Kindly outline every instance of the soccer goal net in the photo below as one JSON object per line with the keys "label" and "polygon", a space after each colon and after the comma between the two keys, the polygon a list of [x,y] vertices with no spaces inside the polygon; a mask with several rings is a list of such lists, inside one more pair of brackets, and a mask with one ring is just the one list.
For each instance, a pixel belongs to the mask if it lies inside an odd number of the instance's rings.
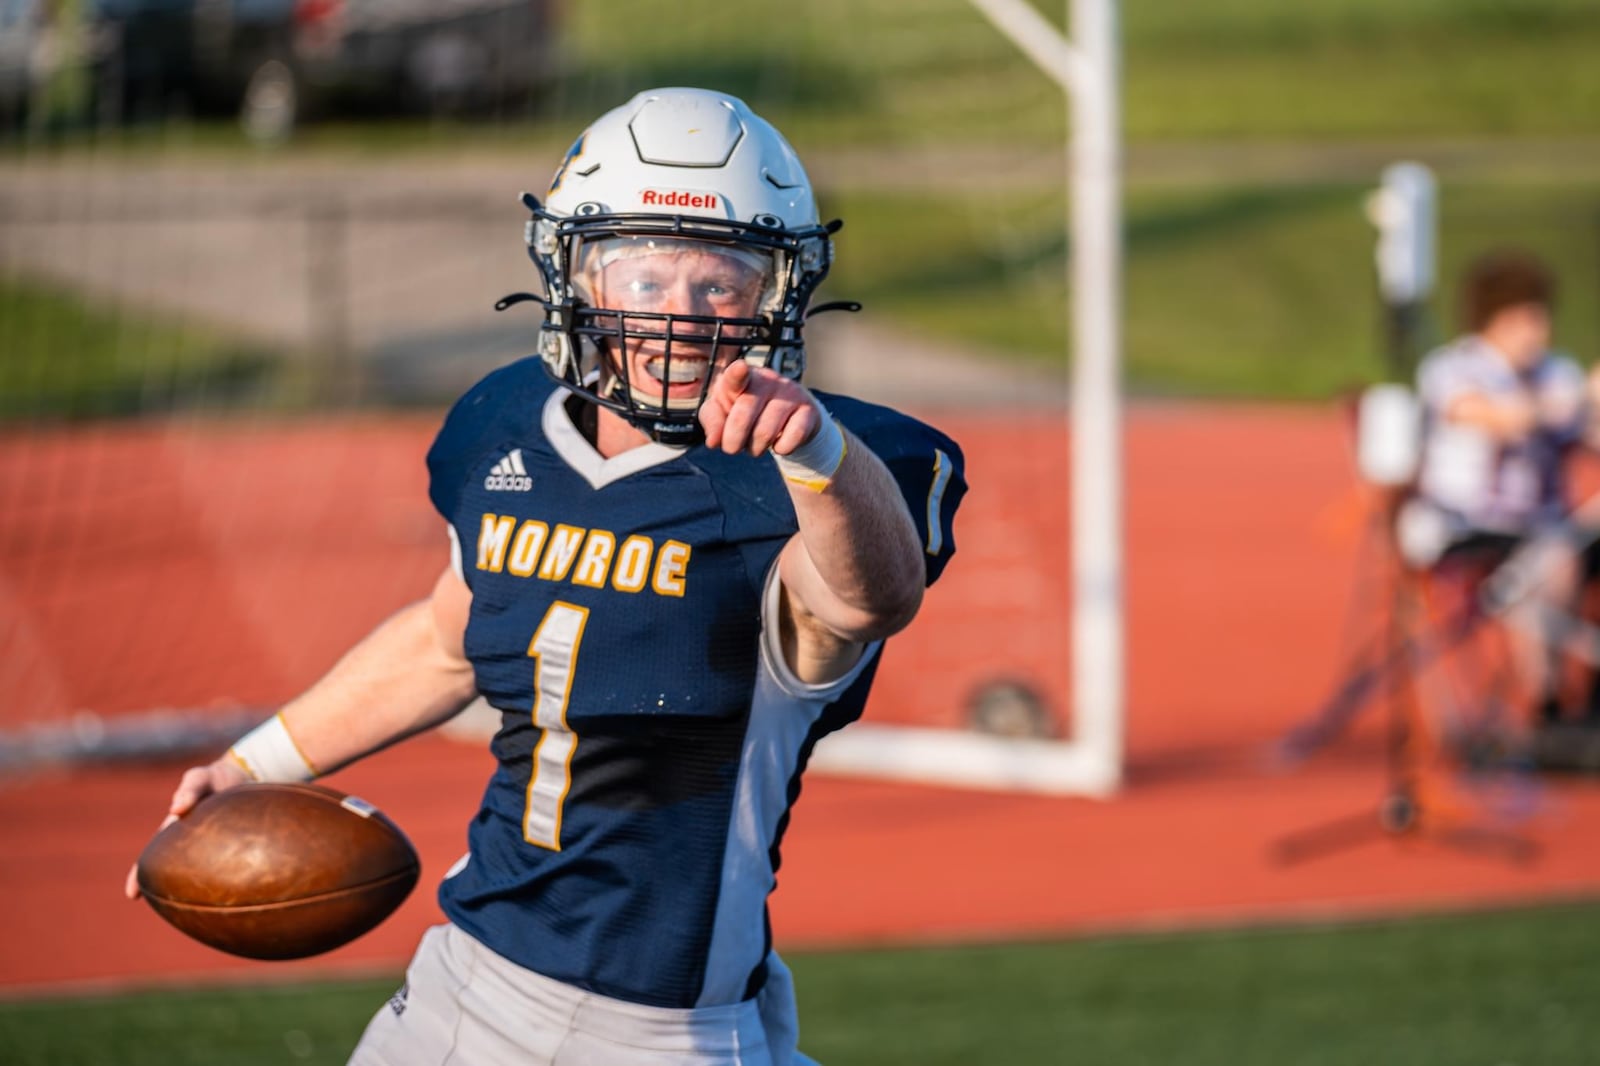
{"label": "soccer goal net", "polygon": [[[522,62],[538,69],[479,85],[451,79],[444,55],[403,93],[334,86],[306,60],[262,73],[251,97],[234,99],[177,64],[151,83],[86,60],[35,73],[31,90],[0,105],[0,599],[0,765],[216,748],[324,672],[345,648],[400,605],[425,595],[449,554],[442,524],[428,505],[423,457],[446,404],[486,371],[534,351],[532,314],[491,311],[496,297],[534,286],[516,194],[544,188],[567,146],[589,120],[644,87],[697,83],[736,93],[782,129],[807,163],[825,218],[843,218],[835,269],[819,299],[861,299],[863,315],[820,317],[808,330],[812,384],[898,407],[940,426],[964,447],[971,491],[954,526],[959,552],[911,628],[890,642],[864,719],[818,747],[818,769],[967,786],[1108,794],[1120,781],[1122,680],[1117,342],[1116,46],[1112,4],[1076,0],[1069,33],[1020,0],[754,2],[730,11],[707,0],[625,0],[604,5],[560,5]],[[90,30],[56,25],[57,40]]]}

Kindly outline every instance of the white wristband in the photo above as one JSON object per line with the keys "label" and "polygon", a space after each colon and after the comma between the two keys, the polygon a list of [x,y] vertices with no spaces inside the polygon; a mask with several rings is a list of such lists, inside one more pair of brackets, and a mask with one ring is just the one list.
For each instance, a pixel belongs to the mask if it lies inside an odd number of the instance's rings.
{"label": "white wristband", "polygon": [[821,418],[821,425],[813,437],[786,455],[773,454],[780,472],[787,481],[817,492],[826,491],[847,453],[847,445],[843,434],[834,419],[820,403],[812,400]]}
{"label": "white wristband", "polygon": [[227,754],[256,782],[295,782],[308,781],[318,776],[318,771],[303,754],[288,731],[280,712],[248,733],[232,746]]}

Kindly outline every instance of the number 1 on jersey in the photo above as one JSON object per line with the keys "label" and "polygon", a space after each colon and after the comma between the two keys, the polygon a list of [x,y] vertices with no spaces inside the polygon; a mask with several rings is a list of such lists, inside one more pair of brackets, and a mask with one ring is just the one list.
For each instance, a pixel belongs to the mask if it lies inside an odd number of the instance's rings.
{"label": "number 1 on jersey", "polygon": [[562,811],[570,785],[570,764],[578,739],[566,724],[566,713],[579,648],[589,613],[588,609],[558,601],[549,608],[529,644],[528,655],[535,660],[536,703],[533,712],[534,724],[544,732],[534,749],[523,826],[526,842],[559,851]]}

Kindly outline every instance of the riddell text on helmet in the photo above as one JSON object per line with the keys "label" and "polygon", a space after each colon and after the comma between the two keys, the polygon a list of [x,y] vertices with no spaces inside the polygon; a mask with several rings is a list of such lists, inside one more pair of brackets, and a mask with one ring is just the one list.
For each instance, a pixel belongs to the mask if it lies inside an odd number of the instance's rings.
{"label": "riddell text on helmet", "polygon": [[641,192],[641,203],[647,206],[685,207],[714,210],[719,207],[719,199],[716,194],[691,192],[687,191],[646,189]]}

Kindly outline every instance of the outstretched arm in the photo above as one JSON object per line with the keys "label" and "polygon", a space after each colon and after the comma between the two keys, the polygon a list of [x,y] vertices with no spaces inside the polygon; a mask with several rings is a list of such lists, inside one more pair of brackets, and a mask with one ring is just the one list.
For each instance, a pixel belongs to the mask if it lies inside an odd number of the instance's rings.
{"label": "outstretched arm", "polygon": [[790,666],[804,682],[825,682],[845,673],[865,643],[892,635],[910,622],[921,604],[926,572],[917,531],[897,485],[881,461],[863,443],[832,423],[805,387],[774,372],[735,362],[716,378],[701,412],[709,446],[759,457],[769,451],[790,461],[783,466],[800,530],[780,555],[779,566],[784,593],[783,642]]}
{"label": "outstretched arm", "polygon": [[[462,647],[472,594],[453,570],[447,569],[439,578],[430,597],[399,610],[353,648],[317,683],[282,709],[278,717],[293,746],[288,758],[302,760],[309,771],[301,777],[327,773],[454,716],[475,694],[474,674]],[[206,795],[252,780],[261,768],[232,749],[209,764],[186,771],[173,795],[165,825],[187,813]],[[139,897],[134,873],[130,871],[124,891],[130,899]]]}

